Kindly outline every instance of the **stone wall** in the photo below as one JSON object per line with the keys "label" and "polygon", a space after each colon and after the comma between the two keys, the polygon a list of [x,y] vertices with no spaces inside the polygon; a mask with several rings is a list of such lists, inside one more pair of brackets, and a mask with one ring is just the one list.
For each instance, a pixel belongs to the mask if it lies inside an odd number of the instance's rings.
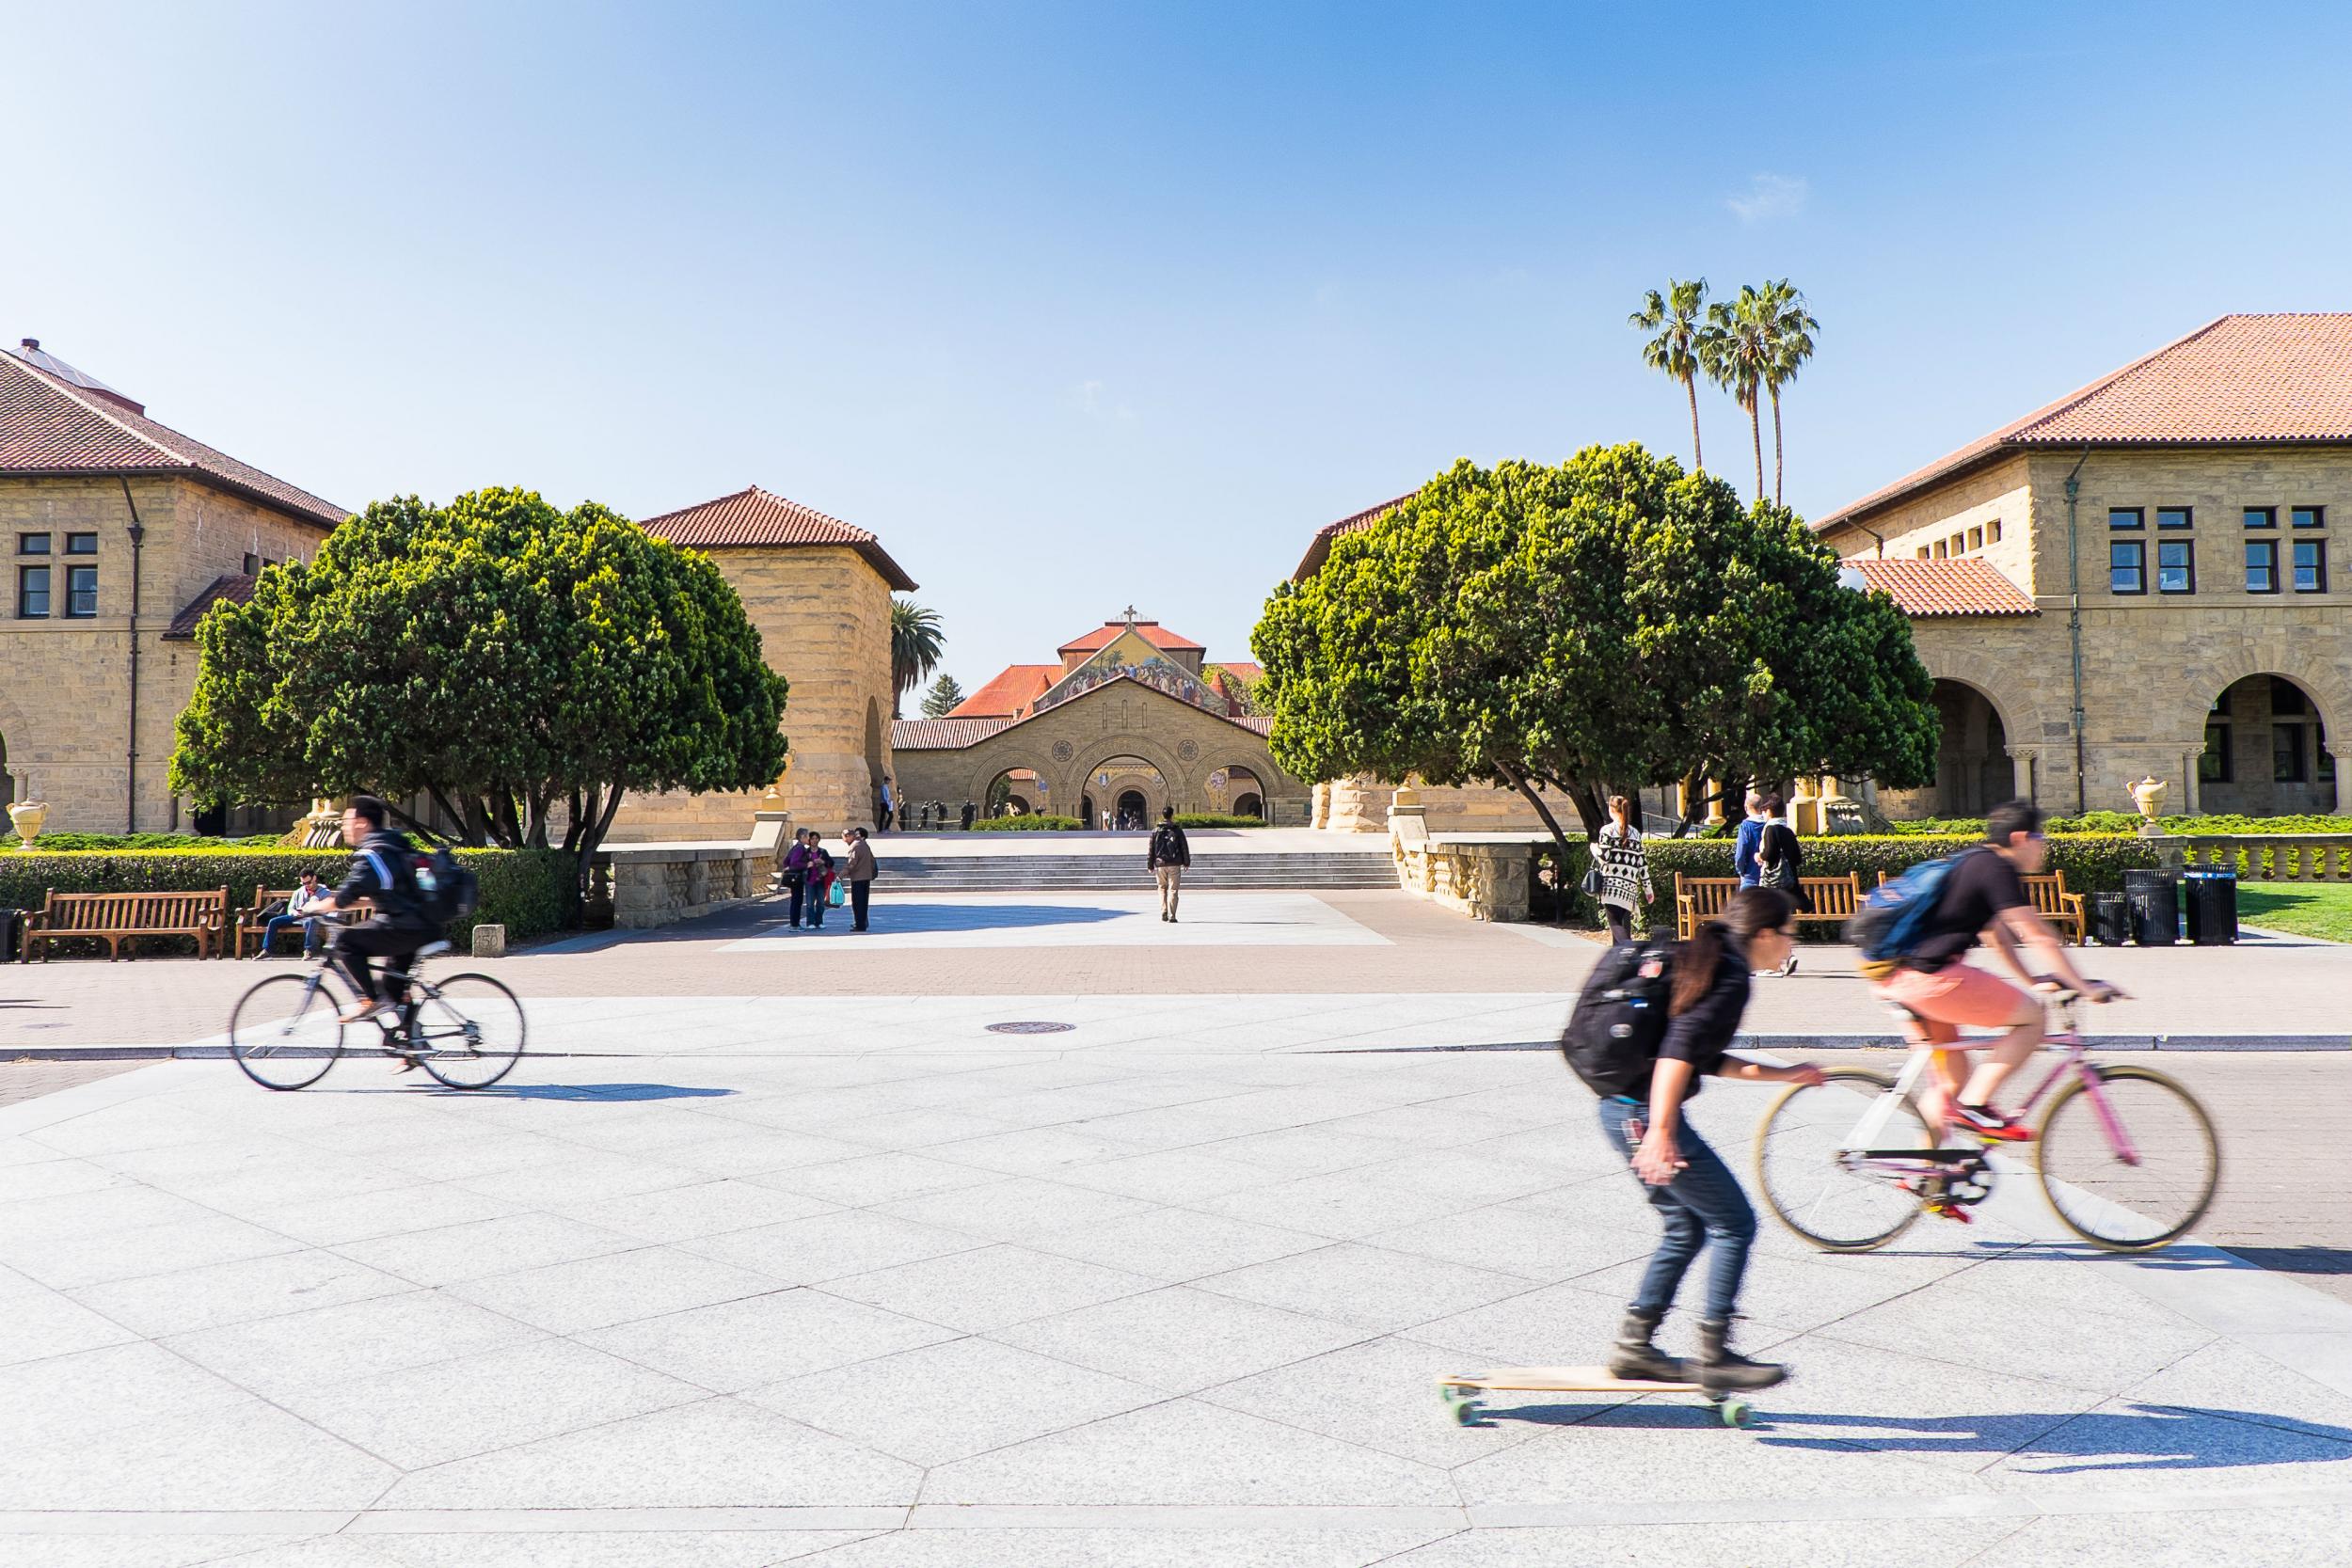
{"label": "stone wall", "polygon": [[[861,555],[848,546],[749,546],[707,551],[739,595],[761,638],[763,657],[791,684],[783,724],[791,748],[774,799],[802,824],[831,834],[853,826],[873,826],[881,774],[893,768],[890,737],[889,585]],[[613,842],[727,840],[740,837],[766,795],[756,790],[691,795],[681,792],[630,796],[613,821]]]}
{"label": "stone wall", "polygon": [[766,893],[790,820],[787,813],[763,812],[755,814],[747,841],[732,845],[613,847],[600,856],[611,877],[616,927],[649,928],[696,917]]}
{"label": "stone wall", "polygon": [[1476,920],[1520,923],[1532,917],[1533,880],[1538,844],[1531,835],[1436,834],[1428,828],[1418,792],[1410,787],[1395,791],[1390,813],[1390,835],[1402,889]]}
{"label": "stone wall", "polygon": [[[8,768],[29,771],[33,791],[49,801],[48,832],[172,831],[188,827],[186,809],[165,785],[175,721],[193,692],[198,662],[195,643],[162,640],[172,616],[221,574],[242,571],[247,552],[274,561],[312,557],[327,531],[191,480],[170,477],[134,479],[129,485],[145,534],[139,561],[138,720],[135,799],[132,787],[130,713],[131,514],[119,480],[0,478],[0,544],[8,558],[0,619],[0,744]],[[19,554],[21,535],[46,532],[53,540],[52,615],[44,620],[19,619],[17,567],[33,559]],[[98,566],[98,614],[89,620],[65,617],[65,568],[69,562]],[[63,555],[67,532],[95,532],[96,556]]]}

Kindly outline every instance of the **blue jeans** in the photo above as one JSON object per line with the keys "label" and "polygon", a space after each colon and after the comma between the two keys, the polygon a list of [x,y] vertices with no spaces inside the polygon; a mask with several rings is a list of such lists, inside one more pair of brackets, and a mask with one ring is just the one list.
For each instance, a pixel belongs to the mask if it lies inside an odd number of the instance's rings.
{"label": "blue jeans", "polygon": [[311,956],[317,944],[321,921],[318,916],[280,914],[269,918],[265,925],[260,951],[265,955],[269,952],[276,937],[281,929],[295,924],[303,926],[303,953],[306,958]]}
{"label": "blue jeans", "polygon": [[[1664,1233],[1630,1305],[1631,1310],[1662,1315],[1671,1305],[1683,1276],[1704,1245],[1713,1243],[1703,1321],[1722,1321],[1731,1317],[1756,1227],[1756,1215],[1735,1176],[1686,1119],[1677,1127],[1677,1146],[1687,1166],[1665,1187],[1642,1182],[1644,1193],[1663,1222]],[[1626,1123],[1637,1117],[1647,1121],[1648,1107],[1604,1096],[1598,1103],[1600,1124],[1612,1146],[1631,1162],[1635,1148],[1626,1141]]]}

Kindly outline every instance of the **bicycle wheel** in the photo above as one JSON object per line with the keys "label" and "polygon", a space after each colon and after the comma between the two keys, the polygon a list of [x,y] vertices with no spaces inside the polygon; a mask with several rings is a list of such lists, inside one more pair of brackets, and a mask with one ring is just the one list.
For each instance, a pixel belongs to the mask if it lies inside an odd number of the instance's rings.
{"label": "bicycle wheel", "polygon": [[[1882,1246],[1910,1227],[1920,1212],[1920,1196],[1903,1185],[1900,1174],[1857,1164],[1849,1157],[1851,1136],[1893,1087],[1892,1078],[1860,1068],[1831,1068],[1820,1085],[1793,1085],[1779,1097],[1759,1126],[1756,1148],[1759,1186],[1772,1212],[1793,1231],[1819,1249],[1857,1253]],[[1907,1101],[1888,1106],[1883,1126],[1869,1135],[1873,1150],[1928,1149],[1934,1147],[1915,1109]]]}
{"label": "bicycle wheel", "polygon": [[410,1039],[428,1050],[420,1059],[428,1072],[445,1085],[462,1090],[490,1087],[509,1071],[525,1048],[525,1022],[519,1003],[506,986],[484,974],[460,974],[421,990]]}
{"label": "bicycle wheel", "polygon": [[[2218,1182],[2219,1154],[2217,1135],[2206,1111],[2185,1088],[2161,1072],[2140,1067],[2093,1067],[2099,1085],[2095,1099],[2078,1075],[2060,1089],[2041,1122],[2036,1160],[2046,1196],[2059,1220],[2087,1242],[2114,1251],[2143,1251],[2164,1246],[2183,1235],[2206,1211]],[[2135,1158],[2127,1163],[2119,1148],[2127,1146]]]}
{"label": "bicycle wheel", "polygon": [[248,990],[233,1007],[230,1027],[230,1055],[250,1079],[273,1090],[297,1090],[318,1081],[331,1068],[342,1048],[342,1032],[336,997],[325,985],[314,985],[310,976],[283,974],[266,978]]}

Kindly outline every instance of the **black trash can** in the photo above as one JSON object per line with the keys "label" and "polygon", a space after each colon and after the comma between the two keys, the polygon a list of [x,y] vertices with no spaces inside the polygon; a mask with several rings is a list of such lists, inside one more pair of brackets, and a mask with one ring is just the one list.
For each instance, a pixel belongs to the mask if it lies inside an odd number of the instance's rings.
{"label": "black trash can", "polygon": [[2226,945],[2234,943],[2237,933],[2236,876],[2233,871],[2207,870],[2185,872],[2182,879],[2187,939],[2194,945]]}
{"label": "black trash can", "polygon": [[2133,940],[2140,945],[2173,945],[2177,942],[2180,920],[2176,873],[2167,870],[2130,869],[2122,873]]}
{"label": "black trash can", "polygon": [[12,908],[0,907],[0,960],[12,961],[20,957],[20,946],[24,923],[28,911]]}
{"label": "black trash can", "polygon": [[2127,942],[2131,934],[2130,907],[2125,895],[2118,893],[2093,894],[2090,900],[2093,939],[2102,946],[2118,946]]}

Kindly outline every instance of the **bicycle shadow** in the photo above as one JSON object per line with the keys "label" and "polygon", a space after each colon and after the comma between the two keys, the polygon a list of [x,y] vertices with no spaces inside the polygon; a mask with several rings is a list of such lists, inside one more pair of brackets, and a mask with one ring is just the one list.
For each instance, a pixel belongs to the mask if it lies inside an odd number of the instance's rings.
{"label": "bicycle shadow", "polygon": [[610,1102],[728,1097],[741,1092],[731,1088],[647,1084],[556,1085],[496,1085],[485,1088],[459,1089],[428,1084],[402,1085],[398,1092],[436,1094],[469,1099],[506,1099],[569,1101]]}
{"label": "bicycle shadow", "polygon": [[[2069,1475],[2107,1471],[2179,1471],[2352,1461],[2352,1428],[2267,1413],[2191,1405],[2134,1402],[2127,1407],[2074,1413],[2022,1412],[1997,1415],[1914,1418],[1788,1412],[1757,1422],[1758,1442],[1773,1447],[1829,1451],[1861,1449],[1896,1454],[1977,1456],[2008,1461],[2033,1475]],[[1851,1435],[1784,1436],[1790,1428],[1852,1428]]]}

